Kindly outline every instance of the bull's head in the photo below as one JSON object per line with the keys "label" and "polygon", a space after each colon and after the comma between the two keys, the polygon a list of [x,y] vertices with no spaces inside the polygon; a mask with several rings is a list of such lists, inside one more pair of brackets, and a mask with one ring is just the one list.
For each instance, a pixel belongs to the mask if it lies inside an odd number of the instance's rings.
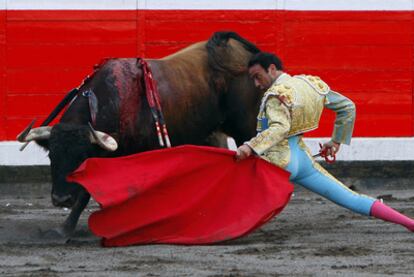
{"label": "bull's head", "polygon": [[48,150],[51,163],[52,189],[51,195],[53,205],[63,207],[72,207],[83,188],[75,183],[70,183],[66,181],[66,176],[73,171],[86,159],[90,157],[102,156],[104,152],[117,150],[118,145],[114,138],[103,132],[93,130],[91,126],[60,123],[53,126],[38,127],[22,133],[16,138],[22,142],[36,141]]}

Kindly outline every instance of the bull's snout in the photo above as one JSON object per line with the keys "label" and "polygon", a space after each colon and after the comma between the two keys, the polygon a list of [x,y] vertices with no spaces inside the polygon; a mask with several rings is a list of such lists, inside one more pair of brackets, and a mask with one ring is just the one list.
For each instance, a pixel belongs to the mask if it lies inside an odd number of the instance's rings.
{"label": "bull's snout", "polygon": [[71,195],[59,196],[55,194],[52,194],[52,202],[54,206],[59,207],[67,207],[69,208],[73,206],[74,202],[74,201]]}

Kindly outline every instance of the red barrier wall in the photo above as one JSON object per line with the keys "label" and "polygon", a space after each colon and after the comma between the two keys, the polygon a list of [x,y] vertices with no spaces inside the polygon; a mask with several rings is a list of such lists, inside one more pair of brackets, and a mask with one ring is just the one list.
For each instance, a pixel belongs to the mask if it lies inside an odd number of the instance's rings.
{"label": "red barrier wall", "polygon": [[6,138],[6,95],[7,95],[5,82],[6,80],[6,47],[6,13],[4,10],[0,10],[0,140]]}
{"label": "red barrier wall", "polygon": [[[212,32],[219,30],[233,30],[265,50],[275,52],[283,59],[288,72],[292,74],[306,73],[320,76],[330,84],[331,88],[343,93],[355,101],[358,111],[355,136],[413,136],[413,67],[414,27],[413,12],[377,11],[356,11],[352,12],[338,11],[290,11],[276,10],[254,11],[239,11],[235,10],[217,11],[128,10],[124,11],[39,11],[9,10],[0,12],[0,140],[14,140],[17,134],[35,117],[42,121],[65,93],[78,85],[84,77],[92,71],[92,66],[105,57],[130,57],[141,56],[155,58],[170,54],[194,42],[208,39]],[[330,136],[333,114],[328,111],[319,130],[312,132],[310,136]]]}

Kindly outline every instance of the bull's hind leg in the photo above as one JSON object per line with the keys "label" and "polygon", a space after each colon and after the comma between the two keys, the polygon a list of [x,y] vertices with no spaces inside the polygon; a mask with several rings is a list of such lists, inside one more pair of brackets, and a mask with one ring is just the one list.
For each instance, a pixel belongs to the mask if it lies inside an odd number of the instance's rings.
{"label": "bull's hind leg", "polygon": [[49,230],[42,233],[42,237],[50,239],[65,239],[70,238],[74,231],[78,222],[80,215],[87,205],[90,199],[90,194],[83,190],[79,195],[77,200],[72,208],[71,212],[65,221],[60,227]]}

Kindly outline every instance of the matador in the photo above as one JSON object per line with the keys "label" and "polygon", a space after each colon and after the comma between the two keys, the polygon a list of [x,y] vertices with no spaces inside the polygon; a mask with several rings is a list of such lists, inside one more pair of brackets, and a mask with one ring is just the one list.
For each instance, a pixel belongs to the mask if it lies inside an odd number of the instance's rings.
{"label": "matador", "polygon": [[260,156],[271,163],[283,168],[291,173],[290,180],[334,202],[359,214],[371,216],[390,222],[402,225],[414,232],[414,220],[398,212],[385,204],[380,200],[354,192],[334,177],[317,163],[310,153],[302,138],[304,134],[318,127],[322,112],[325,107],[335,112],[336,116],[332,138],[329,142],[323,144],[321,151],[328,156],[333,156],[340,148],[340,144],[350,144],[356,115],[355,105],[351,100],[337,92],[333,91],[326,83],[317,76],[303,75],[291,76],[283,71],[282,61],[275,55],[271,53],[261,52],[252,57],[248,65],[249,74],[256,86],[265,92],[263,96],[258,116],[257,135],[237,149],[236,159],[240,161],[253,154]]}

